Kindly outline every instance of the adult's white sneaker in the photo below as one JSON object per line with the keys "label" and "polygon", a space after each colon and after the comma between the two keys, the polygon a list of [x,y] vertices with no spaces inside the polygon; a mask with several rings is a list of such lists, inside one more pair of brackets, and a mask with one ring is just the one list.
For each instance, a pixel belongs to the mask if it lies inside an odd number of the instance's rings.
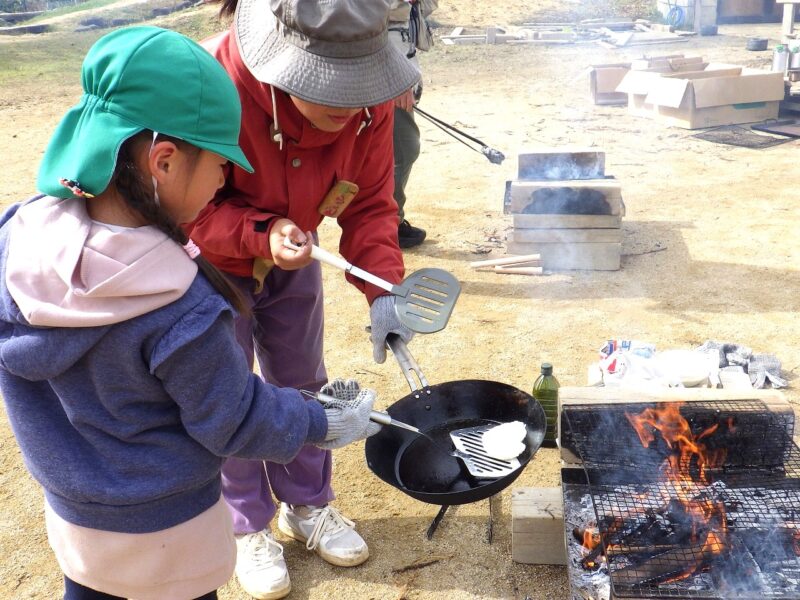
{"label": "adult's white sneaker", "polygon": [[369,556],[367,544],[355,530],[355,524],[330,505],[320,507],[288,504],[282,502],[277,527],[288,536],[305,543],[308,550],[314,550],[326,561],[337,566],[349,567],[358,565],[366,561]]}
{"label": "adult's white sneaker", "polygon": [[273,600],[283,598],[292,590],[286,563],[283,557],[283,548],[274,538],[271,532],[266,529],[259,532],[239,535],[235,536],[237,548],[237,558],[235,570],[240,585],[249,595],[258,600]]}

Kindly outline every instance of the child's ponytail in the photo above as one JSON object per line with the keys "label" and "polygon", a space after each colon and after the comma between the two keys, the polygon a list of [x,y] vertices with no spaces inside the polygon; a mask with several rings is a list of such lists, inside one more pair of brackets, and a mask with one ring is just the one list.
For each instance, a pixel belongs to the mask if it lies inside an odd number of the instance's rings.
{"label": "child's ponytail", "polygon": [[[152,132],[143,132],[123,142],[119,151],[115,170],[111,182],[129,207],[144,217],[147,222],[158,228],[177,243],[185,248],[190,241],[184,230],[167,215],[154,200],[152,189],[146,184],[135,162],[133,149],[138,144],[152,140]],[[233,307],[241,315],[249,315],[251,309],[240,290],[231,283],[229,279],[200,253],[191,252],[187,249],[200,270],[214,287]],[[160,134],[158,139],[165,139],[174,143],[187,153],[195,152],[199,155],[200,149],[179,139]]]}

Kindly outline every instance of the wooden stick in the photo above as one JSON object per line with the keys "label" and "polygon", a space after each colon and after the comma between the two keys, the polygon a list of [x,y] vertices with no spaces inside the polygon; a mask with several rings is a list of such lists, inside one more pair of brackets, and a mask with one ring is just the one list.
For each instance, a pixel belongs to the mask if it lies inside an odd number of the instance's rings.
{"label": "wooden stick", "polygon": [[528,254],[530,255],[509,256],[509,257],[472,262],[468,263],[471,268],[477,268],[494,266],[499,265],[519,264],[537,261],[541,258],[540,254]]}
{"label": "wooden stick", "polygon": [[494,272],[499,269],[516,268],[541,267],[541,261],[537,260],[530,261],[526,261],[517,263],[511,263],[500,265],[486,266],[478,267],[474,270],[483,272],[490,271]]}
{"label": "wooden stick", "polygon": [[511,274],[534,275],[539,275],[543,274],[543,267],[520,267],[514,266],[510,267],[502,266],[494,266],[494,273]]}

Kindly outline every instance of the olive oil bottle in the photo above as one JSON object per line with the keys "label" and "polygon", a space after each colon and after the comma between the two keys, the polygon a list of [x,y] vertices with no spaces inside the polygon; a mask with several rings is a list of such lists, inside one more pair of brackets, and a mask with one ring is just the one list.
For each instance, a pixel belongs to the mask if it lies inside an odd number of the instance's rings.
{"label": "olive oil bottle", "polygon": [[542,445],[545,447],[556,447],[556,435],[558,400],[558,392],[559,384],[556,378],[553,374],[553,366],[549,363],[542,363],[541,368],[541,372],[534,384],[532,392],[532,396],[538,401],[544,410],[547,422],[544,441]]}

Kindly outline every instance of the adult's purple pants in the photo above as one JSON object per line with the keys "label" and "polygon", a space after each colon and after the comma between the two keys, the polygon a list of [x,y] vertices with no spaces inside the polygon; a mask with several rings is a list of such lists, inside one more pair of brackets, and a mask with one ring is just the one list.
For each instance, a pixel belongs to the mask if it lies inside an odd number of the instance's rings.
{"label": "adult's purple pants", "polygon": [[[266,278],[262,291],[254,293],[254,279],[230,277],[251,302],[251,317],[238,317],[235,325],[237,338],[251,362],[255,356],[263,378],[274,385],[318,391],[327,381],[323,357],[323,295],[320,263],[315,261],[301,269],[289,272],[274,267]],[[330,452],[307,444],[291,463],[285,464],[230,458],[223,463],[222,474],[223,495],[231,511],[236,534],[257,532],[267,527],[277,511],[275,500],[292,504],[320,506],[335,499],[331,486],[332,460]]]}

